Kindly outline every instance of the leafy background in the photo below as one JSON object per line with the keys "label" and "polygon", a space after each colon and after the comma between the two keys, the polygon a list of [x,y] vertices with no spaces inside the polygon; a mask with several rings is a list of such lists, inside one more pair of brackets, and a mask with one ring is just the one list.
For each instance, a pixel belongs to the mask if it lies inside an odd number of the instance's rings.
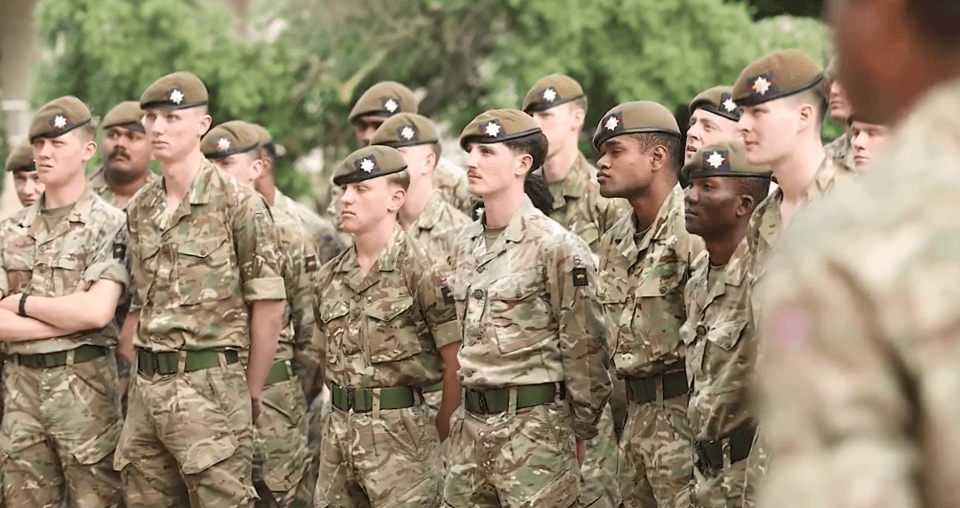
{"label": "leafy background", "polygon": [[[40,0],[35,10],[42,57],[31,102],[35,107],[57,96],[70,93],[84,99],[100,117],[121,100],[134,99],[159,76],[177,70],[190,70],[207,82],[214,124],[237,118],[264,124],[286,151],[277,170],[278,186],[285,192],[324,207],[331,164],[355,147],[346,117],[353,102],[370,85],[386,78],[406,83],[421,96],[420,111],[444,125],[451,138],[478,113],[492,107],[518,107],[531,83],[544,75],[560,71],[581,81],[591,102],[582,145],[588,156],[594,153],[587,140],[603,113],[620,102],[640,99],[658,101],[675,111],[682,126],[687,120],[686,103],[701,90],[722,83],[732,83],[745,65],[768,50],[798,47],[825,61],[827,34],[820,20],[821,1],[625,0],[367,0],[355,2],[307,0],[241,2],[245,12],[231,13],[223,2],[199,0]],[[829,124],[823,133],[826,140],[838,136],[843,127]]]}

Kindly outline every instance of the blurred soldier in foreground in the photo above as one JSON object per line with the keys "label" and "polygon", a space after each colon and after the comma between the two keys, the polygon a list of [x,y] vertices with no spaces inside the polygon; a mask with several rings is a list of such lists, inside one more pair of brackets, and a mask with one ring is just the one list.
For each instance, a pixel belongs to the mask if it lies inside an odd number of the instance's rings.
{"label": "blurred soldier in foreground", "polygon": [[960,507],[957,486],[960,474],[960,399],[956,398],[960,369],[960,202],[960,2],[953,0],[832,0],[829,11],[839,54],[839,75],[856,110],[879,123],[892,126],[895,132],[860,185],[839,189],[796,221],[783,239],[781,253],[770,263],[757,388],[762,393],[761,418],[772,461],[758,504],[772,507],[885,508]]}

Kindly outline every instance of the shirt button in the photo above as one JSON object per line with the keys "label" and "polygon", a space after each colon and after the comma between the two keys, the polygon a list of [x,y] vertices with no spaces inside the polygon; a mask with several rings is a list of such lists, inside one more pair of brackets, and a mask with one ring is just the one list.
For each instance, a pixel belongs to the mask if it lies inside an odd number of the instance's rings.
{"label": "shirt button", "polygon": [[360,295],[356,295],[353,297],[353,301],[358,302],[362,299],[361,298]]}
{"label": "shirt button", "polygon": [[703,325],[698,325],[696,329],[696,333],[698,337],[702,337],[702,336],[706,335],[707,331],[705,326]]}
{"label": "shirt button", "polygon": [[200,254],[202,255],[200,256],[206,256],[207,254],[207,249],[205,248],[201,248]]}
{"label": "shirt button", "polygon": [[356,308],[352,310],[351,315],[353,318],[357,318],[359,316],[360,312],[360,310]]}
{"label": "shirt button", "polygon": [[480,273],[482,273],[485,269],[485,267],[484,266],[480,266],[477,268],[477,272]]}
{"label": "shirt button", "polygon": [[484,293],[485,292],[481,289],[475,289],[473,292],[473,297],[476,299],[483,299]]}

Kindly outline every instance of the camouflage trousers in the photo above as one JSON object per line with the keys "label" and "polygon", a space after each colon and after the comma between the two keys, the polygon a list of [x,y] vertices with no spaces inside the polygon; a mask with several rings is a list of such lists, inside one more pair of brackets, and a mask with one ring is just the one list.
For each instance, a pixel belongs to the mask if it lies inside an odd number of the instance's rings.
{"label": "camouflage trousers", "polygon": [[526,508],[566,508],[579,505],[580,477],[568,405],[564,401],[551,403],[493,415],[475,415],[465,410],[461,405],[452,420],[449,444],[449,464],[443,490],[444,507],[457,508],[491,507]]}
{"label": "camouflage trousers", "polygon": [[3,455],[3,487],[5,500],[9,506],[37,508],[58,507],[68,504],[77,507],[109,507],[122,505],[122,495],[119,475],[112,469],[113,457],[122,423],[118,392],[116,364],[114,356],[110,354],[90,361],[74,364],[70,351],[67,366],[43,369],[19,365],[12,355],[4,367],[5,411],[0,432],[0,449]]}
{"label": "camouflage trousers", "polygon": [[328,387],[324,386],[320,393],[310,403],[308,411],[308,449],[312,455],[301,484],[310,491],[309,496],[312,507],[316,504],[313,500],[319,472],[322,423],[324,415],[329,413],[330,403],[330,391]]}
{"label": "camouflage trousers", "polygon": [[755,506],[760,484],[767,470],[770,460],[767,449],[763,444],[762,425],[758,430],[754,438],[754,442],[749,455],[745,462],[745,471],[743,483],[743,496],[741,504],[744,508],[752,508]]}
{"label": "camouflage trousers", "polygon": [[687,397],[683,396],[660,402],[656,401],[642,404],[631,401],[628,407],[627,419],[619,446],[619,481],[624,508],[685,508],[691,505],[691,486],[693,478],[693,453],[692,434],[687,417]]}
{"label": "camouflage trousers", "polygon": [[698,468],[694,468],[693,500],[698,508],[752,508],[755,503],[755,485],[750,485],[750,492],[747,492],[747,485],[748,465],[746,460],[742,460],[718,471],[702,472]]}
{"label": "camouflage trousers", "polygon": [[582,480],[580,499],[581,505],[586,508],[617,508],[620,504],[620,494],[618,486],[617,471],[618,448],[611,405],[605,407],[598,424],[599,434],[594,438],[586,442],[584,460],[580,469]]}
{"label": "camouflage trousers", "polygon": [[[254,469],[254,481],[262,480],[272,493],[274,499],[281,508],[312,505],[314,485],[306,485],[305,474],[313,455],[308,447],[308,437],[306,401],[299,380],[293,378],[265,387],[261,400],[261,413],[256,422],[256,458]],[[271,507],[267,500],[262,499],[255,506]]]}
{"label": "camouflage trousers", "polygon": [[[252,507],[257,496],[252,484],[253,435],[250,403],[243,368],[240,363],[227,364],[221,355],[219,367],[167,375],[155,374],[149,377],[138,373],[133,375],[130,387],[128,413],[117,450],[115,466],[122,474],[128,508],[175,508]],[[181,353],[180,365],[182,370],[185,355]]]}
{"label": "camouflage trousers", "polygon": [[439,506],[442,475],[438,465],[439,439],[434,421],[429,418],[425,404],[409,408],[373,411],[365,413],[346,412],[334,407],[330,409],[323,421],[319,470],[315,496],[315,506],[343,508],[365,507],[382,508],[431,508]]}

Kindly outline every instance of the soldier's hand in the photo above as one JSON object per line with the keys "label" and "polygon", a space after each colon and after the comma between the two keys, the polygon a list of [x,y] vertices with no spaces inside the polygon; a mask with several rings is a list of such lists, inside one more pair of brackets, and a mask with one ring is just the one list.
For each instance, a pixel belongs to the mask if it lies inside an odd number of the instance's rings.
{"label": "soldier's hand", "polygon": [[583,464],[585,453],[585,441],[581,439],[576,439],[576,454],[579,466]]}
{"label": "soldier's hand", "polygon": [[259,398],[250,397],[251,402],[252,422],[255,423],[261,412],[261,402]]}

